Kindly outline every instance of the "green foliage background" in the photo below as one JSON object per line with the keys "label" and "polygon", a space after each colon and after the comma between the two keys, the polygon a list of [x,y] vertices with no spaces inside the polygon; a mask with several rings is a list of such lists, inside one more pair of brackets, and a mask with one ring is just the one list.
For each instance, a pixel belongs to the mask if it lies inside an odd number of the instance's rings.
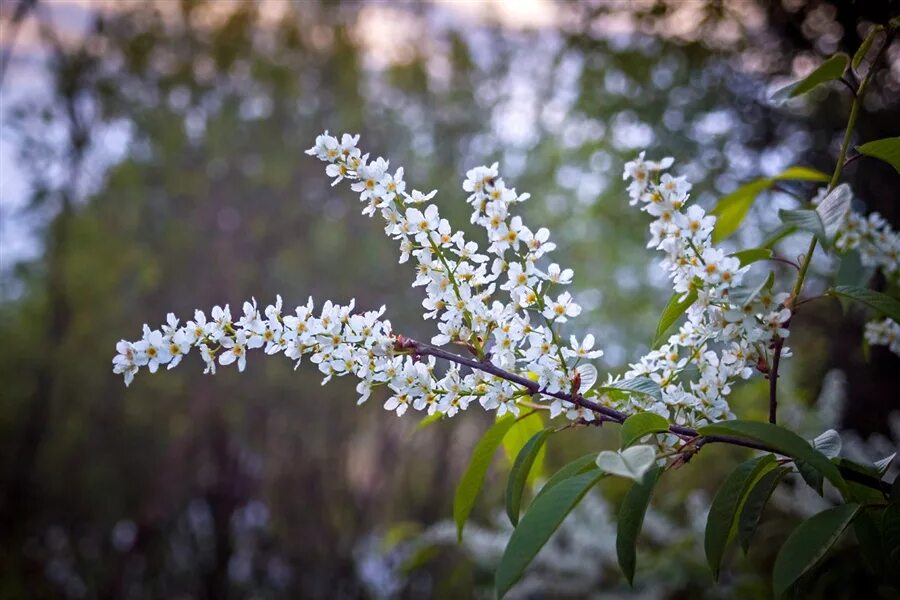
{"label": "green foliage background", "polygon": [[[442,24],[440,6],[299,2],[273,22],[258,4],[183,1],[92,12],[91,31],[74,41],[58,39],[47,21],[40,40],[49,51],[50,93],[4,109],[3,132],[15,138],[32,185],[28,217],[36,223],[42,254],[4,273],[0,323],[0,453],[3,479],[0,594],[5,597],[73,595],[218,597],[250,594],[325,597],[361,595],[353,548],[363,536],[403,520],[427,524],[450,516],[452,490],[488,417],[477,410],[416,433],[414,415],[399,421],[374,398],[358,409],[349,381],[320,387],[315,370],[253,355],[243,376],[229,369],[205,378],[198,360],[157,376],[141,375],[127,391],[109,367],[116,340],[138,337],[141,323],[161,323],[169,310],[186,319],[195,308],[282,295],[288,305],[331,298],[370,308],[385,304],[397,330],[429,338],[407,265],[396,265],[396,250],[377,224],[359,215],[352,192],[330,188],[318,162],[302,154],[322,129],[362,133],[362,146],[406,168],[407,178],[418,190],[438,189],[442,211],[461,225],[467,221],[460,182],[466,168],[499,159],[507,181],[532,194],[527,219],[551,227],[562,264],[572,265],[587,312],[579,321],[607,350],[605,369],[617,369],[646,349],[667,296],[645,245],[645,216],[628,207],[619,175],[622,162],[638,151],[627,143],[642,126],[652,155],[676,155],[695,182],[695,195],[705,206],[773,163],[804,164],[830,171],[833,143],[844,121],[847,103],[837,87],[806,108],[778,109],[764,101],[772,77],[790,72],[791,56],[818,52],[802,24],[815,5],[794,11],[761,2],[762,27],[745,27],[735,3],[711,3],[691,35],[665,30],[679,3],[634,11],[640,35],[599,35],[612,9],[591,3],[566,4],[562,24],[521,31],[490,20],[473,28]],[[847,369],[852,407],[844,423],[865,433],[884,431],[898,381],[897,358],[875,349],[867,363],[859,350],[860,314],[834,326],[840,308],[825,302],[797,321],[786,389],[798,406],[814,401],[823,372],[832,367]],[[408,591],[466,597],[488,575],[452,552],[412,575]],[[673,511],[692,487],[714,488],[742,453],[722,450],[699,459],[656,494]],[[848,173],[858,196],[897,225],[896,176],[885,166],[862,160]],[[862,141],[900,132],[897,74],[882,76],[859,124]],[[855,48],[858,19],[884,20],[886,7],[815,3],[828,9],[844,33],[834,45]],[[715,595],[698,555],[672,580],[671,597]],[[598,444],[597,431],[553,438],[547,461],[556,466]],[[396,40],[368,46],[378,10],[417,26]],[[127,150],[98,175],[96,156],[110,130],[127,137]],[[742,417],[765,413],[758,381],[734,394]],[[503,494],[500,476],[473,515],[483,519]],[[835,562],[826,581],[848,585],[858,566]],[[773,557],[764,550],[734,568],[766,573]],[[738,27],[736,39],[716,40],[723,22]],[[752,229],[737,241],[748,245],[763,234]],[[793,522],[784,519],[771,535],[783,537]],[[241,519],[263,524],[245,536]],[[248,565],[249,577],[234,577],[235,564]],[[728,127],[702,126],[724,117]]]}

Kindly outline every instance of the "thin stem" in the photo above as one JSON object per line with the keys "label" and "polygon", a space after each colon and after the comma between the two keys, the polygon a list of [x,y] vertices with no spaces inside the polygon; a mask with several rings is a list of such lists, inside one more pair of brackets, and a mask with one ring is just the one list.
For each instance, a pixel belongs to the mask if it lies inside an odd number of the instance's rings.
{"label": "thin stem", "polygon": [[845,85],[854,96],[855,98],[857,95],[857,91],[850,82],[846,79],[842,77],[842,78],[838,79],[838,82],[839,81]]}
{"label": "thin stem", "polygon": [[[835,188],[840,178],[846,159],[862,100],[875,69],[876,65],[890,44],[894,33],[893,29],[887,36],[879,52],[859,86],[854,92],[854,96],[847,124],[837,160],[828,187],[828,193]],[[784,340],[780,337],[775,340],[773,347],[773,359],[769,374],[770,389],[769,402],[769,422],[774,424],[777,420],[777,384],[779,376],[779,369]],[[798,275],[789,300],[791,304],[792,315],[784,325],[785,330],[789,328],[796,308],[794,302],[800,295],[812,258],[817,246],[818,240],[813,236],[799,269]],[[850,85],[845,80],[841,79],[845,84]]]}
{"label": "thin stem", "polygon": [[798,270],[800,269],[800,265],[793,261],[789,259],[781,257],[773,256],[767,259],[768,261],[777,262],[788,265]]}

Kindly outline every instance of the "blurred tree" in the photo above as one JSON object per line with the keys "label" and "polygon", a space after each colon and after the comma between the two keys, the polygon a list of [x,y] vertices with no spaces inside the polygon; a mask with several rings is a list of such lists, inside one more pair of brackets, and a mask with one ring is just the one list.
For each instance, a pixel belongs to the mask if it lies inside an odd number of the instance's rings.
{"label": "blurred tree", "polygon": [[[5,383],[0,428],[3,486],[0,596],[223,596],[276,593],[309,597],[359,596],[362,592],[353,549],[370,532],[397,520],[430,523],[448,514],[453,486],[487,417],[470,415],[414,435],[414,419],[397,420],[374,399],[359,410],[352,405],[353,389],[341,382],[320,389],[312,369],[252,360],[244,377],[225,372],[213,381],[202,377],[199,365],[154,378],[140,377],[126,393],[108,365],[116,340],[136,336],[135,323],[158,322],[167,309],[188,318],[191,308],[282,294],[289,306],[314,298],[356,299],[365,309],[387,303],[392,320],[407,333],[429,335],[417,318],[420,298],[405,293],[408,271],[395,267],[395,248],[358,210],[349,195],[332,191],[304,150],[323,128],[362,133],[366,147],[390,156],[423,191],[439,187],[446,216],[465,222],[459,182],[466,168],[501,159],[506,178],[533,195],[528,218],[551,226],[566,263],[575,264],[595,333],[605,340],[607,367],[619,368],[646,346],[663,302],[655,269],[645,269],[644,219],[622,208],[621,161],[642,149],[694,159],[686,167],[704,204],[764,170],[798,161],[824,167],[845,111],[838,100],[814,112],[793,114],[769,106],[763,83],[791,68],[786,57],[812,50],[815,35],[802,25],[817,5],[849,32],[838,43],[852,47],[857,16],[880,20],[879,9],[816,2],[795,11],[766,4],[711,2],[699,28],[678,26],[672,15],[688,3],[637,3],[635,11],[588,2],[562,5],[556,27],[517,31],[489,21],[476,28],[443,23],[447,8],[429,5],[390,6],[375,2],[232,3],[185,1],[131,4],[92,13],[92,25],[80,40],[57,40],[48,20],[43,28],[53,89],[6,118],[17,137],[34,188],[30,210],[46,224],[39,233],[44,255],[14,273],[22,293],[0,304],[0,376]],[[876,353],[870,366],[842,349],[860,338],[855,328],[832,341],[827,307],[806,313],[800,344],[832,349],[819,365],[797,362],[797,395],[812,399],[826,365],[851,367],[851,393],[870,400],[897,384],[896,357]],[[860,118],[862,140],[896,131],[895,75],[877,82],[881,99]],[[412,579],[408,590],[431,590],[432,576],[447,581],[449,596],[468,595],[479,574],[457,561],[440,562]],[[854,188],[897,224],[884,168],[856,160]],[[881,394],[873,417],[851,422],[866,431],[881,429],[892,403]],[[94,158],[118,139],[128,147],[99,178]],[[632,13],[637,33],[611,33],[602,20]],[[697,573],[676,589],[702,595],[707,582]]]}

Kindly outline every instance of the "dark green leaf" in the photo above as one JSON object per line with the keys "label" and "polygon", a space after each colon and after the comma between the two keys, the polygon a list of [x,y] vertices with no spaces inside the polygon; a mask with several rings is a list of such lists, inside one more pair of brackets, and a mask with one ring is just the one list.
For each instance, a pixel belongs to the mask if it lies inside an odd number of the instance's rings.
{"label": "dark green leaf", "polygon": [[829,461],[826,457],[816,450],[805,440],[796,434],[784,428],[769,423],[754,421],[733,420],[719,422],[699,428],[698,432],[704,435],[721,435],[732,436],[764,444],[783,455],[806,462],[818,470],[842,492],[846,491],[846,485],[836,466]]}
{"label": "dark green leaf", "polygon": [[713,233],[713,240],[717,242],[733,234],[739,227],[758,195],[771,187],[773,181],[768,178],[762,178],[750,182],[741,186],[734,191],[720,199],[710,213],[717,216],[717,219]]}
{"label": "dark green leaf", "polygon": [[561,482],[574,476],[582,474],[588,471],[598,470],[595,463],[598,454],[595,452],[583,456],[568,463],[551,476],[538,492],[535,499],[548,491]]}
{"label": "dark green leaf", "polygon": [[[834,286],[852,286],[865,288],[868,282],[870,281],[874,271],[873,267],[866,267],[862,265],[861,259],[858,251],[852,250],[841,254],[840,263],[834,279]],[[838,296],[845,310],[850,301],[846,297]]]}
{"label": "dark green leaf", "polygon": [[853,521],[854,532],[860,547],[860,552],[866,564],[872,572],[878,575],[882,574],[882,569],[884,562],[884,549],[878,524],[881,519],[880,509],[870,509],[861,510]]}
{"label": "dark green leaf", "polygon": [[663,469],[657,467],[648,472],[641,482],[634,483],[626,494],[619,511],[616,544],[618,562],[629,583],[633,585],[633,580],[636,563],[636,541],[641,529],[653,490]]}
{"label": "dark green leaf", "polygon": [[771,495],[785,475],[790,472],[790,468],[782,467],[771,469],[754,482],[747,494],[738,521],[737,535],[739,543],[746,554],[749,550],[750,543],[759,523],[763,512]]}
{"label": "dark green leaf", "polygon": [[816,69],[804,78],[779,90],[773,94],[772,99],[776,101],[783,101],[806,93],[820,85],[840,78],[846,69],[849,62],[849,57],[845,54],[839,53],[832,56],[825,61]]}
{"label": "dark green leaf", "polygon": [[645,435],[652,433],[663,433],[668,431],[669,425],[668,421],[663,417],[657,414],[649,412],[641,412],[633,415],[625,420],[620,431],[620,447],[624,449],[636,442]]}
{"label": "dark green leaf", "polygon": [[900,503],[896,502],[892,502],[885,509],[882,516],[882,540],[887,553],[885,557],[887,564],[894,565],[900,563]]}
{"label": "dark green leaf", "polygon": [[807,463],[801,460],[795,460],[795,465],[799,473],[808,486],[814,490],[818,495],[822,496],[824,492],[823,487],[824,481],[822,473]]}
{"label": "dark green leaf", "polygon": [[458,485],[455,493],[453,509],[454,518],[457,528],[458,539],[461,540],[463,529],[483,484],[486,473],[504,436],[516,421],[515,417],[509,414],[501,418],[488,430],[476,445],[469,463]]}
{"label": "dark green leaf", "polygon": [[662,400],[661,391],[658,385],[650,379],[645,377],[636,377],[634,378],[620,381],[595,388],[599,393],[606,392],[632,392],[650,396],[660,401]]}
{"label": "dark green leaf", "polygon": [[553,430],[548,428],[540,431],[532,436],[519,453],[512,467],[508,480],[506,494],[506,510],[512,524],[516,525],[518,523],[523,491],[531,469],[540,450]]}
{"label": "dark green leaf", "polygon": [[847,483],[847,489],[846,500],[863,504],[877,504],[883,502],[885,498],[881,491],[863,483],[855,481],[854,474],[858,475],[860,479],[867,479],[873,483],[881,480],[881,474],[874,466],[864,465],[842,458],[837,458],[832,461],[837,465]]}
{"label": "dark green leaf", "polygon": [[781,596],[804,574],[814,567],[827,553],[856,515],[860,507],[856,504],[843,504],[834,508],[820,512],[798,526],[787,539],[777,555],[773,570],[773,588],[776,599]]}
{"label": "dark green leaf", "polygon": [[759,472],[774,462],[774,457],[769,454],[746,461],[738,466],[726,479],[720,487],[715,496],[711,505],[707,520],[704,544],[707,560],[716,580],[718,579],[722,559],[728,543],[732,535],[733,527],[737,517],[742,500]]}
{"label": "dark green leaf", "polygon": [[502,598],[505,594],[520,578],[524,570],[573,508],[578,504],[581,499],[605,474],[592,471],[563,480],[545,493],[536,498],[512,534],[502,557],[496,573],[495,585],[498,598]]}
{"label": "dark green leaf", "polygon": [[858,147],[857,149],[861,154],[880,159],[894,167],[900,173],[900,137],[893,137],[869,142]]}
{"label": "dark green leaf", "polygon": [[874,25],[869,31],[862,43],[854,54],[851,63],[853,69],[857,70],[862,62],[865,58],[874,40],[880,32],[884,30],[883,25]]}
{"label": "dark green leaf", "polygon": [[867,305],[879,312],[891,318],[896,322],[900,322],[900,301],[885,294],[872,290],[864,288],[852,286],[838,286],[829,290],[827,294],[845,297]]}
{"label": "dark green leaf", "polygon": [[761,260],[767,260],[773,256],[773,251],[769,248],[753,248],[732,253],[730,256],[738,258],[741,266],[745,266]]}
{"label": "dark green leaf", "polygon": [[678,320],[697,299],[697,290],[691,289],[686,295],[682,293],[677,292],[671,296],[660,317],[652,346],[656,347],[665,341],[666,334]]}

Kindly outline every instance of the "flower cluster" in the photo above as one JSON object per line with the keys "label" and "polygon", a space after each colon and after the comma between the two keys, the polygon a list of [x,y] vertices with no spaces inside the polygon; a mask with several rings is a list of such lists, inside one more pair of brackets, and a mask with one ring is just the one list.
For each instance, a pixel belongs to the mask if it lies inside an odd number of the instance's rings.
{"label": "flower cluster", "polygon": [[864,333],[864,337],[867,343],[871,345],[885,345],[895,354],[900,355],[900,324],[887,317],[886,319],[872,321],[866,324]]}
{"label": "flower cluster", "polygon": [[[488,244],[483,252],[440,216],[438,205],[429,203],[436,193],[408,192],[402,168],[391,171],[389,162],[380,157],[372,160],[357,147],[359,136],[332,137],[325,132],[307,153],[327,163],[326,173],[336,184],[346,179],[359,194],[365,216],[381,215],[385,233],[399,243],[401,264],[414,258],[417,265],[413,287],[424,288],[424,318],[436,320],[438,333],[431,339],[434,345],[456,344],[470,352],[474,359],[500,369],[527,374],[539,385],[553,417],[564,413],[571,419],[594,419],[594,413],[551,395],[584,392],[596,381],[596,369],[588,361],[603,355],[590,335],[563,344],[558,327],[582,311],[569,292],[554,290],[572,282],[573,271],[545,259],[555,248],[547,228],[530,229],[512,209],[530,197],[506,186],[495,165],[472,168],[463,183],[472,211],[471,222],[485,228]],[[228,308],[215,307],[209,323],[202,312],[181,328],[173,314],[159,331],[145,326],[143,340],[119,343],[113,369],[130,383],[141,366],[154,373],[162,363],[174,368],[191,348],[198,347],[210,373],[219,365],[236,364],[243,371],[247,349],[263,348],[268,355],[280,352],[297,361],[306,352],[328,378],[351,373],[359,378],[360,402],[368,398],[372,388],[384,384],[393,392],[384,407],[401,415],[409,408],[452,416],[476,398],[485,409],[518,413],[518,401],[532,395],[532,389],[474,368],[465,374],[457,363],[438,375],[433,357],[423,362],[401,343],[403,338],[391,334],[390,323],[380,320],[383,311],[352,314],[353,307],[326,303],[319,317],[314,317],[312,301],[296,310],[296,316],[281,316],[281,300],[260,314],[255,302],[244,303],[244,316],[233,322]]]}
{"label": "flower cluster", "polygon": [[[726,398],[735,379],[747,379],[755,368],[767,373],[769,356],[775,344],[789,335],[786,325],[792,313],[784,306],[789,294],[773,294],[771,279],[758,285],[743,285],[748,266],[712,245],[711,236],[716,220],[697,205],[687,206],[691,185],[682,177],[674,177],[665,171],[673,165],[671,157],[658,162],[645,160],[643,153],[625,165],[623,179],[630,180],[628,190],[631,202],[655,218],[650,227],[651,238],[647,246],[664,252],[662,265],[669,275],[680,301],[691,302],[685,323],[661,346],[632,364],[625,377],[650,376],[662,389],[662,402],[649,406],[622,406],[658,412],[678,422],[694,423],[699,421],[729,418],[731,414]],[[782,356],[790,355],[786,348]]]}
{"label": "flower cluster", "polygon": [[[839,252],[857,251],[863,266],[882,269],[888,277],[900,277],[900,235],[891,228],[889,224],[880,213],[874,212],[866,216],[850,211],[835,237],[835,247]],[[811,202],[816,205],[825,197],[827,188],[821,188]]]}
{"label": "flower cluster", "polygon": [[[381,320],[384,310],[354,313],[354,303],[344,306],[326,302],[316,317],[312,301],[283,317],[281,298],[260,312],[255,301],[244,303],[242,316],[233,320],[228,306],[213,308],[209,321],[201,310],[181,327],[173,314],[159,330],[145,326],[141,341],[120,341],[112,367],[129,384],[142,366],[155,373],[161,364],[173,369],[192,348],[198,348],[208,373],[231,363],[244,370],[247,350],[261,349],[267,354],[283,353],[298,363],[306,353],[328,380],[351,373],[359,379],[360,403],[367,399],[375,387],[386,386],[391,394],[383,406],[401,416],[409,409],[453,416],[475,400],[485,409],[518,414],[521,401],[542,402],[551,415],[590,421],[598,417],[580,398],[582,394],[623,411],[654,411],[679,424],[698,424],[732,416],[726,398],[735,380],[749,378],[755,369],[767,374],[770,357],[779,347],[789,356],[783,344],[791,314],[785,303],[789,294],[774,294],[771,277],[752,286],[744,283],[748,265],[711,244],[715,218],[696,205],[687,206],[691,184],[666,172],[674,160],[646,161],[643,153],[624,167],[631,203],[653,216],[649,246],[661,251],[678,300],[688,306],[686,323],[662,345],[632,364],[623,379],[649,378],[659,386],[662,394],[635,393],[610,375],[604,393],[592,389],[598,373],[590,361],[602,355],[592,335],[562,341],[561,326],[583,310],[569,292],[558,289],[572,283],[573,271],[548,260],[555,247],[546,228],[530,229],[513,210],[530,197],[506,185],[495,164],[470,169],[463,184],[473,223],[484,229],[487,240],[484,250],[452,227],[432,201],[437,192],[408,191],[402,167],[392,171],[387,159],[371,158],[357,147],[359,136],[330,136],[326,131],[307,152],[327,163],[325,171],[335,185],[346,179],[361,200],[363,215],[382,217],[385,233],[399,244],[399,263],[416,262],[414,286],[424,289],[424,319],[435,319],[437,332],[430,341],[437,346],[452,344],[471,354],[467,360],[444,352],[452,364],[437,371],[433,348],[423,361],[421,347],[392,332],[389,321]],[[858,247],[872,260],[896,270],[896,236],[877,218],[857,221],[841,235],[845,248]],[[881,323],[866,330],[871,343],[896,344],[896,323]]]}
{"label": "flower cluster", "polygon": [[260,349],[269,355],[282,353],[299,364],[306,353],[325,375],[325,383],[334,375],[357,374],[362,381],[357,389],[364,401],[375,382],[388,383],[396,372],[403,370],[402,357],[391,357],[394,342],[389,321],[380,319],[385,309],[354,314],[354,300],[345,306],[326,302],[316,317],[312,298],[289,315],[282,315],[282,298],[278,296],[275,303],[260,311],[255,300],[244,302],[240,318],[233,319],[229,305],[213,307],[208,320],[204,311],[196,310],[193,318],[182,325],[172,312],[168,314],[166,324],[159,329],[151,329],[145,323],[142,339],[134,342],[119,341],[113,363],[113,372],[124,375],[125,383],[130,384],[141,367],[145,367],[153,374],[163,365],[172,370],[193,348],[197,348],[206,366],[205,373],[215,373],[217,365],[225,366],[235,364],[240,372],[245,370],[248,350]]}
{"label": "flower cluster", "polygon": [[[596,373],[578,361],[594,359],[603,353],[593,349],[593,338],[589,336],[579,343],[573,338],[568,346],[559,341],[559,326],[582,311],[569,292],[551,293],[554,287],[570,284],[574,272],[555,263],[541,264],[555,248],[547,228],[531,229],[512,210],[530,197],[507,186],[499,174],[497,164],[469,169],[462,185],[472,209],[471,222],[485,229],[488,245],[483,251],[440,216],[438,205],[429,202],[437,193],[407,192],[402,168],[391,172],[389,162],[379,157],[372,161],[357,148],[358,137],[345,134],[339,139],[324,133],[308,153],[328,163],[326,174],[334,178],[334,184],[349,178],[352,190],[359,192],[365,216],[379,213],[385,222],[385,233],[400,244],[400,264],[414,258],[417,264],[414,286],[424,288],[424,319],[435,319],[438,332],[431,340],[434,345],[455,344],[465,348],[477,358],[505,370],[533,373],[543,392],[571,392],[576,372],[583,383]],[[434,382],[438,411],[454,414],[476,396],[484,408],[518,412],[516,400],[531,393],[525,388],[479,371],[462,374],[454,366],[442,382]],[[565,410],[571,418],[593,418],[562,399],[549,398],[553,417]],[[404,402],[395,396],[388,400],[385,407],[402,411]]]}
{"label": "flower cluster", "polygon": [[[900,284],[900,233],[893,230],[881,214],[874,212],[866,216],[850,211],[835,236],[835,249],[842,253],[857,251],[862,266],[881,270],[888,280]],[[897,341],[898,324],[889,319],[882,321],[874,321],[867,324],[865,336],[868,343],[874,345],[886,345],[896,354],[900,355],[900,345]],[[827,188],[820,188],[811,203],[817,206],[827,194]]]}

